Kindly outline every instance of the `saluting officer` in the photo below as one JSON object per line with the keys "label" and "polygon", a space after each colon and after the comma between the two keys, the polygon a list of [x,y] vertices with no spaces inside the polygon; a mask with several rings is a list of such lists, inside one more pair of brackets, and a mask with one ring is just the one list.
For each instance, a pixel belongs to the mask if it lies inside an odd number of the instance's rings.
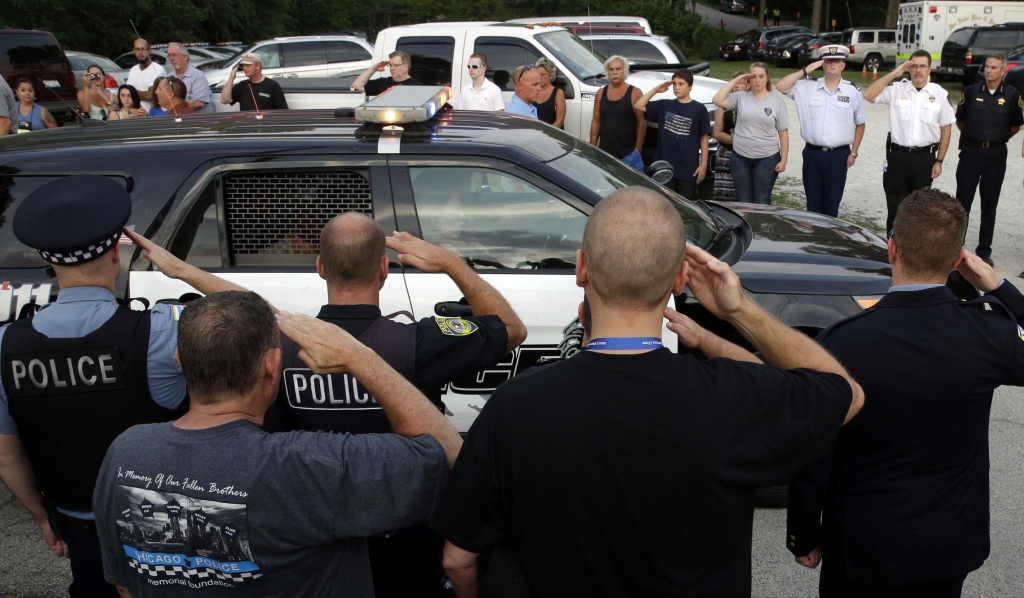
{"label": "saluting officer", "polygon": [[1006,169],[1007,143],[1024,124],[1024,101],[1017,89],[1002,82],[1007,63],[1006,54],[996,53],[987,58],[984,67],[984,83],[977,83],[964,88],[956,113],[956,125],[961,132],[960,143],[960,158],[956,173],[957,190],[956,197],[969,216],[975,195],[980,183],[981,213],[979,240],[976,250],[977,257],[992,265],[992,245],[997,206]]}
{"label": "saluting officer", "polygon": [[[837,217],[845,186],[848,169],[854,166],[866,125],[867,115],[860,89],[855,85],[841,78],[848,52],[845,46],[831,45],[822,49],[822,59],[782,79],[776,86],[779,91],[795,101],[800,123],[801,135],[806,143],[803,153],[803,179],[808,211]],[[808,71],[812,72],[824,66],[825,76],[820,79],[807,78]]]}
{"label": "saluting officer", "polygon": [[[387,238],[375,220],[351,211],[332,218],[321,233],[317,272],[326,280],[329,303],[321,308],[318,318],[340,326],[370,348],[415,385],[442,411],[441,390],[445,383],[491,366],[526,339],[526,328],[500,293],[488,284],[457,254],[402,232]],[[283,372],[277,404],[269,411],[263,428],[271,432],[287,429],[357,433],[387,433],[392,431],[379,404],[348,374],[314,375],[298,356],[299,346],[282,337]],[[423,523],[382,537],[367,539],[376,597],[406,596],[443,596],[441,557],[444,542]],[[425,272],[445,272],[466,298],[474,315],[466,318],[424,318],[416,323],[401,323],[381,314],[378,296],[390,269],[384,246],[397,251],[402,262]]]}
{"label": "saluting officer", "polygon": [[[891,72],[873,83],[862,95],[866,101],[890,105],[889,125],[890,129],[886,150],[886,167],[883,177],[883,186],[886,196],[888,212],[886,228],[891,233],[895,215],[904,197],[916,190],[930,187],[933,179],[941,175],[943,161],[948,148],[952,125],[956,117],[946,91],[939,85],[930,82],[931,53],[919,49],[911,55],[911,60],[903,63]],[[909,69],[911,74],[910,80],[893,81]]]}
{"label": "saluting officer", "polygon": [[[70,596],[118,596],[117,590],[105,582],[92,509],[92,495],[97,475],[110,442],[132,425],[172,420],[184,409],[186,385],[175,359],[179,305],[157,304],[152,310],[140,311],[119,307],[113,291],[121,269],[120,236],[131,214],[131,198],[123,186],[105,177],[76,174],[47,184],[28,195],[14,215],[13,231],[18,240],[34,250],[54,269],[60,290],[55,303],[45,305],[32,318],[19,320],[0,330],[0,478],[36,520],[48,545],[55,556],[70,557],[73,581],[69,589]],[[202,291],[226,283],[191,266],[179,277]]]}

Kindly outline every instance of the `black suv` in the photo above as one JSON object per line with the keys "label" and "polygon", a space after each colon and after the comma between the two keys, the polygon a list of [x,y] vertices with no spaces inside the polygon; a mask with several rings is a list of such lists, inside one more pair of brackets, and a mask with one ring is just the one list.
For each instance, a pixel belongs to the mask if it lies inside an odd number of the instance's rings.
{"label": "black suv", "polygon": [[[327,298],[326,289],[315,268],[320,229],[329,218],[344,211],[360,211],[375,218],[385,231],[403,230],[457,252],[506,297],[528,325],[529,341],[493,367],[448,385],[444,399],[453,423],[464,433],[495,386],[547,356],[557,356],[564,327],[574,319],[583,292],[575,285],[574,264],[589,213],[604,196],[624,186],[643,185],[669,198],[685,221],[688,240],[731,264],[753,299],[788,324],[812,334],[861,310],[887,291],[892,282],[885,241],[861,227],[821,215],[775,206],[687,201],[587,143],[536,120],[498,113],[443,110],[427,123],[408,125],[401,139],[381,136],[381,129],[329,111],[305,110],[161,117],[106,122],[0,139],[0,318],[8,321],[32,313],[31,305],[51,302],[57,290],[53,271],[37,254],[17,241],[11,230],[12,215],[28,194],[50,180],[74,174],[99,174],[125,185],[134,201],[130,225],[183,259],[261,293],[282,310],[315,314]],[[380,295],[383,314],[404,311],[419,317],[467,313],[458,291],[443,274],[423,273],[395,262]],[[122,245],[122,274],[115,293],[122,298],[187,300],[195,290],[160,273],[131,246]],[[686,295],[676,298],[676,308],[730,339],[740,337]]]}
{"label": "black suv", "polygon": [[765,28],[760,30],[755,38],[750,43],[748,52],[751,59],[756,60],[764,60],[765,56],[764,52],[768,42],[778,37],[801,33],[816,35],[813,31],[805,27],[799,26],[780,26],[782,27]]}
{"label": "black suv", "polygon": [[60,125],[76,118],[76,113],[79,108],[77,100],[77,82],[70,63],[53,35],[43,31],[0,28],[0,73],[11,88],[15,90],[17,80],[25,77],[33,83],[37,103],[48,110]]}
{"label": "black suv", "polygon": [[1006,52],[1024,44],[1024,23],[1007,23],[1009,24],[987,27],[965,28],[956,30],[948,37],[943,46],[941,56],[941,65],[932,69],[937,76],[959,79],[966,85],[973,83],[989,55],[998,52]]}

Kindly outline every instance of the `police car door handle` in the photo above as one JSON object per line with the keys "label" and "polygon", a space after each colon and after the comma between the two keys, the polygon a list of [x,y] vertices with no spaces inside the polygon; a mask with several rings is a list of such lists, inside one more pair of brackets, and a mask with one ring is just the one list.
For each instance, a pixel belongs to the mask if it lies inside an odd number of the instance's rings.
{"label": "police car door handle", "polygon": [[453,317],[472,316],[473,314],[471,306],[459,302],[449,301],[447,302],[440,302],[435,304],[434,309],[436,315],[444,317]]}

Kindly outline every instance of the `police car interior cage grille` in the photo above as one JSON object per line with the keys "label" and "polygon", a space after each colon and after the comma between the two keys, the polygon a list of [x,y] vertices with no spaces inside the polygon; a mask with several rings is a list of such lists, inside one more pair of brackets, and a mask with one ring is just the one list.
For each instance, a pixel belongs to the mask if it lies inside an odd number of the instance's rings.
{"label": "police car interior cage grille", "polygon": [[232,257],[236,264],[313,264],[319,252],[319,237],[322,228],[330,218],[343,212],[354,211],[373,216],[370,182],[358,172],[287,172],[283,173],[249,173],[230,176],[225,181],[225,196],[227,229]]}

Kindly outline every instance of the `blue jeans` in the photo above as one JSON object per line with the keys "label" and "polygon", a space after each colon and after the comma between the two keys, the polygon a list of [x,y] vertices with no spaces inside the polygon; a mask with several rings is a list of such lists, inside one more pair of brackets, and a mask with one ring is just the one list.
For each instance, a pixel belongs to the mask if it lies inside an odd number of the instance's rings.
{"label": "blue jeans", "polygon": [[777,153],[771,156],[753,159],[744,157],[734,150],[730,162],[730,166],[737,199],[738,202],[754,203],[771,205],[771,194],[778,175],[774,169],[781,160],[781,153]]}
{"label": "blue jeans", "polygon": [[644,172],[644,165],[640,153],[634,149],[631,153],[621,158],[621,161],[627,165],[632,167],[642,173]]}

